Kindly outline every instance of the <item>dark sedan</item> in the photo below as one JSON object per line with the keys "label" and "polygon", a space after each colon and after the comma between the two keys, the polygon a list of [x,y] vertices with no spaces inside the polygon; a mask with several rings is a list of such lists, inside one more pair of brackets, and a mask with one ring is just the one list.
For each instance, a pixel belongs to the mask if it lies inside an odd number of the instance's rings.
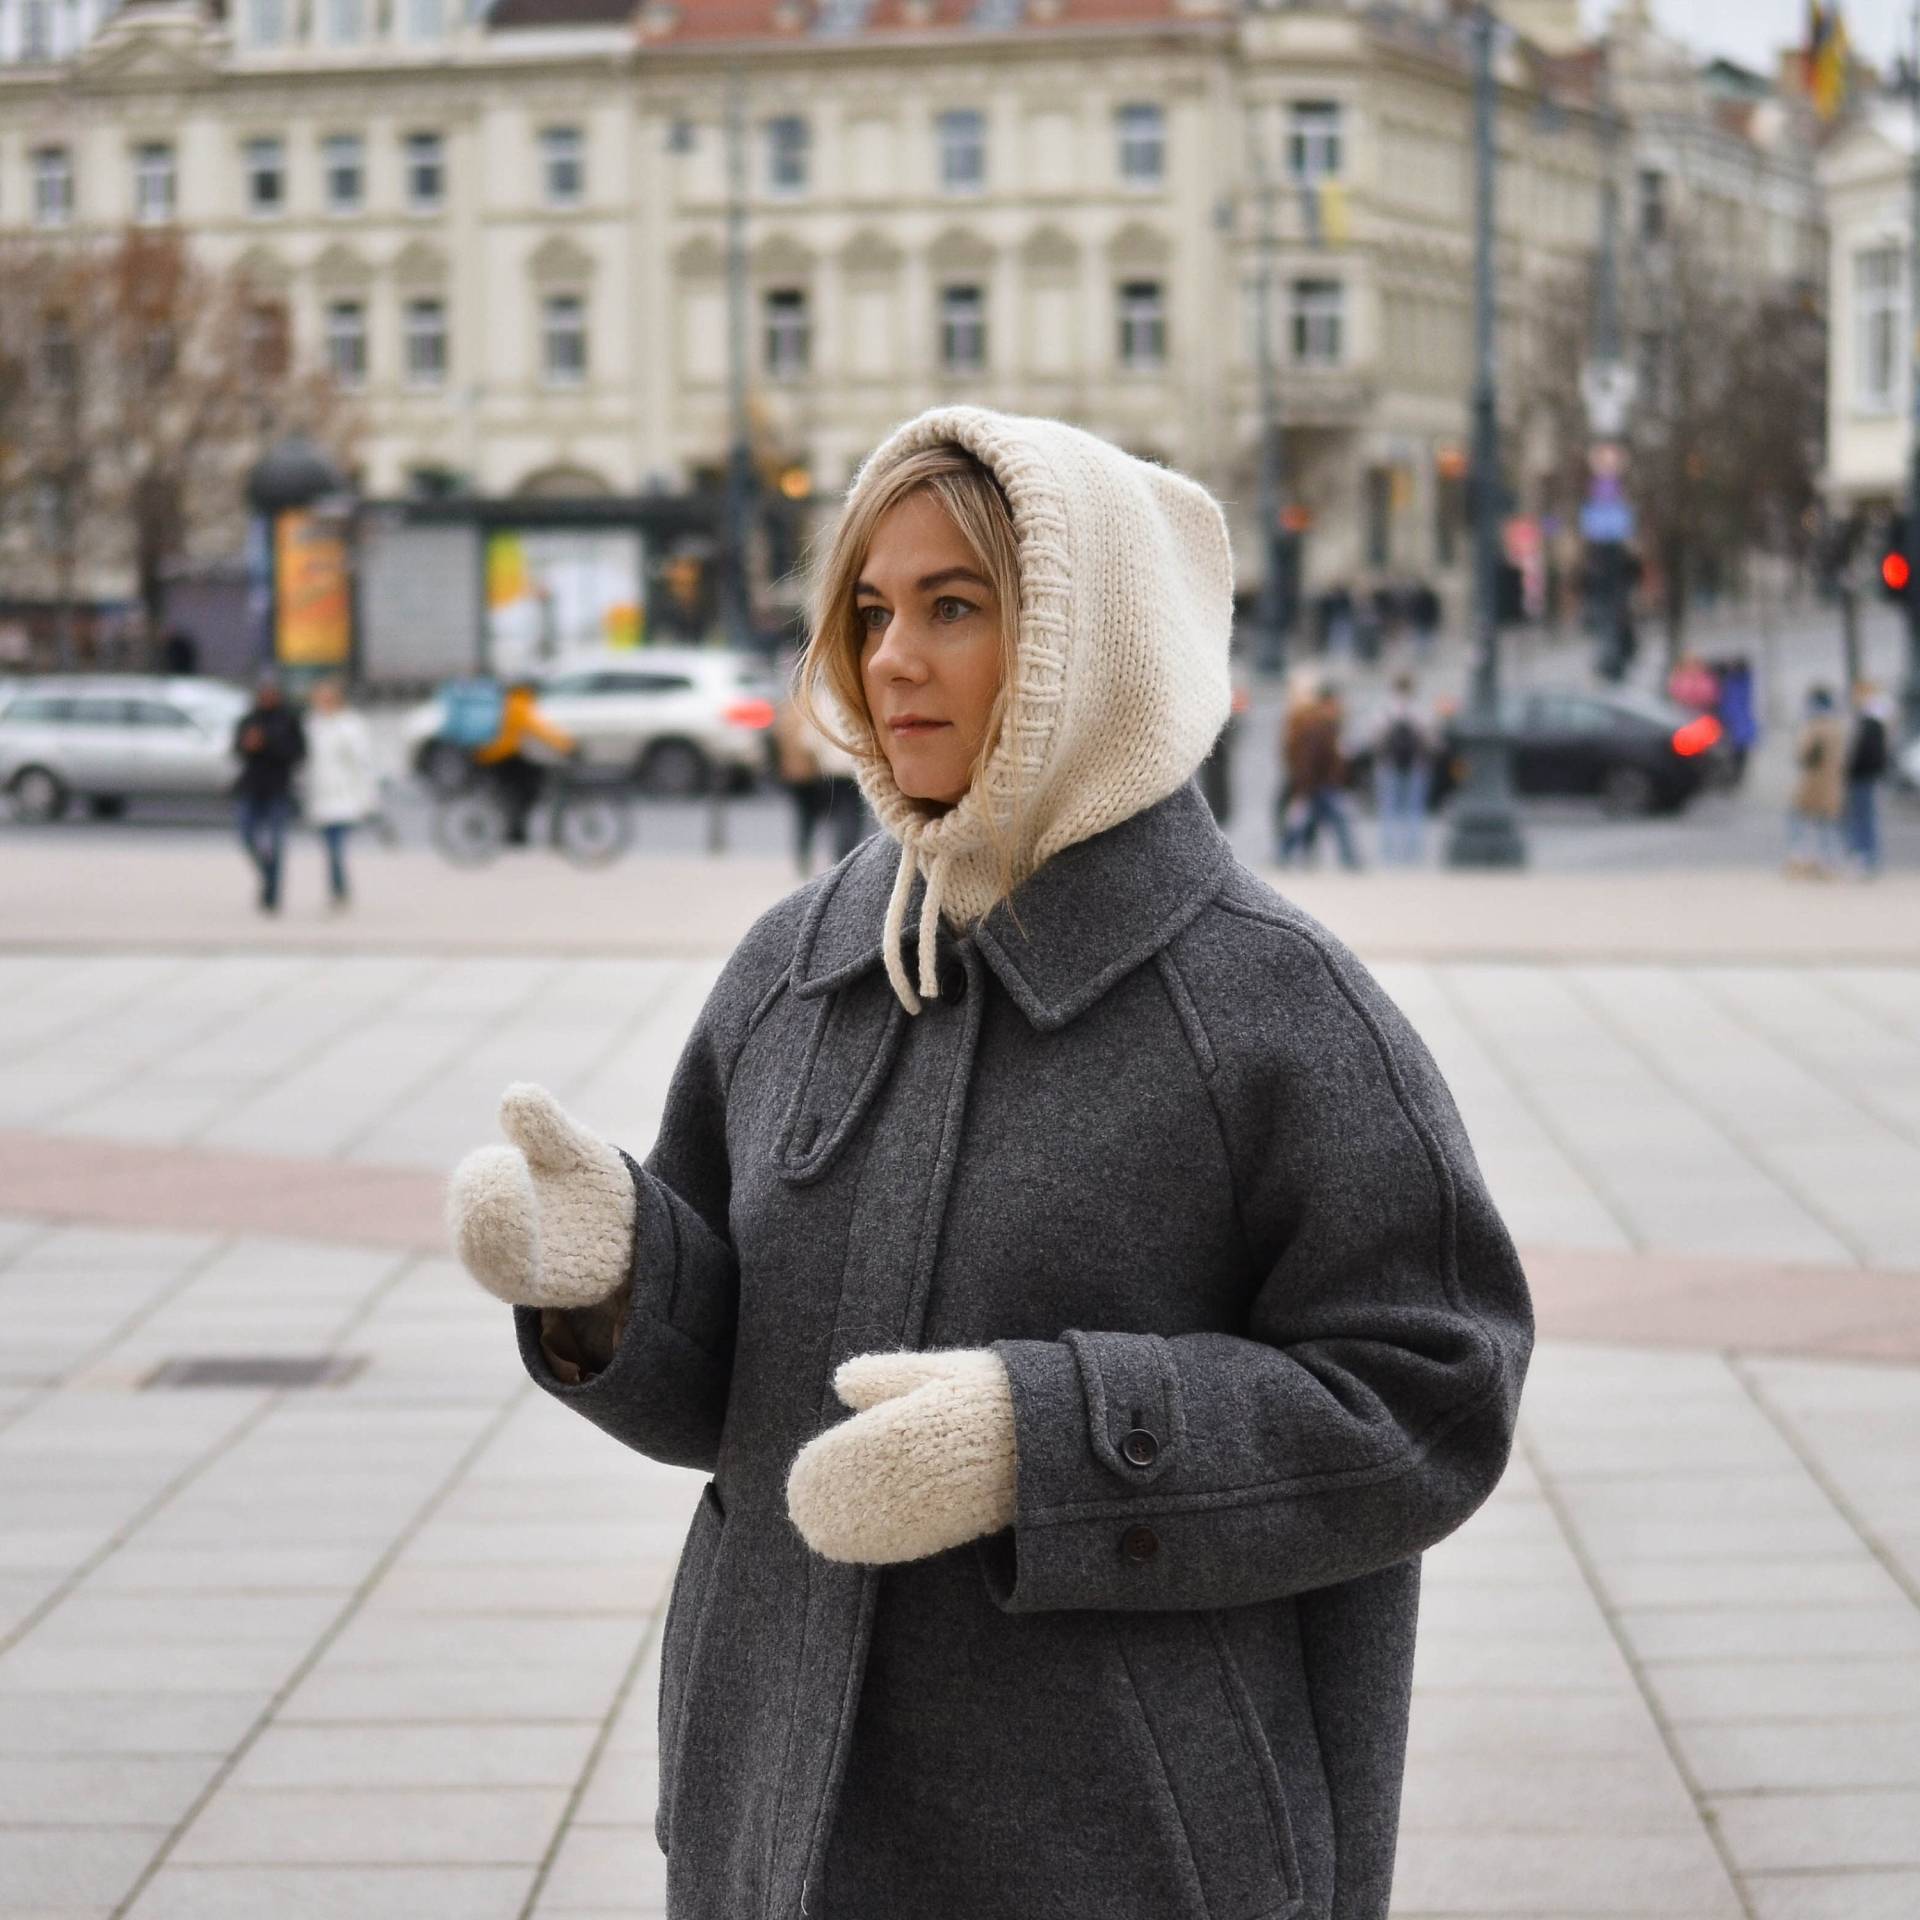
{"label": "dark sedan", "polygon": [[[1540,691],[1507,696],[1502,709],[1513,747],[1514,785],[1522,798],[1594,798],[1608,815],[1630,816],[1679,811],[1702,791],[1727,782],[1732,767],[1718,721],[1652,695],[1634,692]],[[1437,807],[1464,778],[1465,764],[1455,737],[1458,715],[1443,727],[1442,751],[1432,784],[1431,803]],[[1371,745],[1350,755],[1351,785],[1370,796],[1373,780]]]}

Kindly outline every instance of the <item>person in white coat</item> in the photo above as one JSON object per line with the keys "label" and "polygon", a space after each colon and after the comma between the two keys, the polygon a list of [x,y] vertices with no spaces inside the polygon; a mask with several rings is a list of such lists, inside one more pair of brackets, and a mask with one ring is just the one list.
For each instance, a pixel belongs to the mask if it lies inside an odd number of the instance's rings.
{"label": "person in white coat", "polygon": [[371,733],[363,716],[347,708],[340,683],[327,680],[314,687],[306,731],[308,744],[306,813],[321,833],[327,849],[331,905],[339,909],[348,905],[351,897],[347,869],[347,846],[352,829],[377,809],[379,789]]}

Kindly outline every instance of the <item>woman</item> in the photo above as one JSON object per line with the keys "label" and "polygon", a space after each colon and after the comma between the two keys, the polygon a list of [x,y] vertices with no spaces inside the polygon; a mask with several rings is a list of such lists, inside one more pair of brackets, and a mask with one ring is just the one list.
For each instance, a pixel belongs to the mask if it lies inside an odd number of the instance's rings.
{"label": "woman", "polygon": [[352,829],[376,811],[380,794],[371,735],[364,717],[347,709],[339,682],[328,680],[314,686],[306,729],[308,748],[305,812],[326,843],[330,904],[336,909],[346,909],[351,899],[346,849]]}
{"label": "woman", "polygon": [[900,427],[863,467],[820,573],[802,696],[837,695],[881,833],[763,917],[730,959],[679,1063],[654,1151],[637,1166],[526,1085],[504,1097],[505,1146],[463,1161],[449,1195],[455,1243],[478,1280],[514,1304],[523,1359],[541,1386],[640,1452],[707,1473],[662,1634],[658,1815],[673,1920],[853,1920],[1382,1918],[1391,1882],[1421,1554],[1482,1503],[1503,1472],[1532,1331],[1524,1279],[1435,1066],[1396,1010],[1342,946],[1236,864],[1191,778],[1228,714],[1232,569],[1221,511],[1196,484],[1062,424],[953,406]]}
{"label": "woman", "polygon": [[1795,745],[1799,777],[1790,797],[1786,870],[1789,876],[1829,879],[1837,873],[1841,857],[1840,828],[1846,797],[1847,729],[1836,711],[1832,691],[1817,685],[1807,695],[1806,717]]}

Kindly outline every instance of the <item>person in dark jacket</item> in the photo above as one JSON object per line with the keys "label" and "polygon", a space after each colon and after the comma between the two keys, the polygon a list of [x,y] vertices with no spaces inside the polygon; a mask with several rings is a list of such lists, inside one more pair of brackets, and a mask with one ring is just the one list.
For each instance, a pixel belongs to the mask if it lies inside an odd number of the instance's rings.
{"label": "person in dark jacket", "polygon": [[1889,734],[1890,707],[1874,684],[1863,682],[1855,688],[1853,728],[1846,761],[1846,790],[1843,829],[1847,852],[1861,877],[1873,878],[1880,870],[1882,858],[1878,803],[1880,787],[1891,769]]}
{"label": "person in dark jacket", "polygon": [[635,1162],[529,1084],[502,1099],[507,1140],[463,1160],[448,1191],[454,1246],[475,1278],[513,1306],[521,1356],[539,1386],[629,1447],[707,1476],[673,1583],[660,1648],[658,1805],[670,1920],[1011,1920],[1386,1920],[1405,1756],[1421,1555],[1480,1507],[1506,1466],[1534,1325],[1523,1271],[1429,1051],[1347,948],[1237,862],[1191,777],[1228,714],[1232,568],[1223,515],[1198,484],[1061,423],[949,406],[908,421],[866,460],[821,566],[802,694],[832,696],[882,832],[761,917],[726,964],[679,1061],[652,1151]]}
{"label": "person in dark jacket", "polygon": [[233,746],[242,766],[235,786],[240,838],[255,866],[259,881],[258,905],[264,913],[278,912],[284,844],[293,806],[292,789],[295,770],[306,757],[307,745],[300,718],[287,703],[278,678],[268,673],[258,681],[253,705],[234,727]]}

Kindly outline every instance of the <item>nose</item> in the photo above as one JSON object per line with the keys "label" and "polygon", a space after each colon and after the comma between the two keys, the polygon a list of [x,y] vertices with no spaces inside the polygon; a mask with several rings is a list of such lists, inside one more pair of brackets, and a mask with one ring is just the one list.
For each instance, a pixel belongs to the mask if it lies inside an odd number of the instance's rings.
{"label": "nose", "polygon": [[908,616],[897,612],[887,623],[868,661],[868,672],[878,678],[920,681],[926,678],[926,665],[921,641]]}

